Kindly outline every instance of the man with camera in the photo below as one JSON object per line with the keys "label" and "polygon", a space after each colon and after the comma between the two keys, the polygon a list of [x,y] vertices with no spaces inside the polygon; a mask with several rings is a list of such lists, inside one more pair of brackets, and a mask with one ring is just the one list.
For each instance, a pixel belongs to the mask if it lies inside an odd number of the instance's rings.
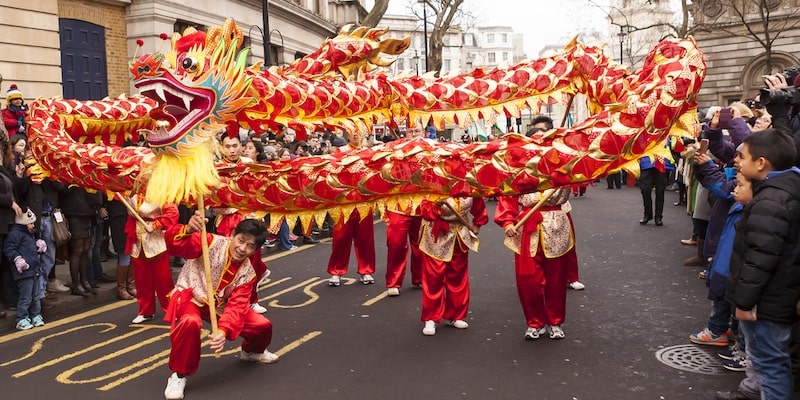
{"label": "man with camera", "polygon": [[759,101],[772,117],[772,124],[774,128],[792,136],[798,153],[794,163],[795,166],[800,166],[800,92],[800,66],[793,66],[785,69],[783,73],[763,76],[767,87],[760,90]]}

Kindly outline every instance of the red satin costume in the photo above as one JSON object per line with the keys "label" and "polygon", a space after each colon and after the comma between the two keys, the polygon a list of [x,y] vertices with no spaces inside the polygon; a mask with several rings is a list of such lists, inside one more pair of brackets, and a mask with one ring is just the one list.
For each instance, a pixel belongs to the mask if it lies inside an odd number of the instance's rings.
{"label": "red satin costume", "polygon": [[[577,259],[574,243],[573,224],[568,212],[562,212],[562,205],[549,205],[545,204],[521,227],[520,254],[515,254],[515,265],[517,289],[520,302],[528,327],[541,328],[546,325],[555,326],[563,324],[566,310],[567,274],[570,269],[577,271]],[[566,217],[556,229],[569,236],[572,241],[564,253],[555,257],[546,255],[546,234],[552,230],[542,229],[543,213],[563,213]],[[518,201],[520,196],[499,196],[494,222],[503,227],[516,224],[529,210],[530,206],[525,207]],[[532,238],[538,240],[535,255],[531,255],[530,247]]]}
{"label": "red satin costume", "polygon": [[[250,308],[250,296],[256,282],[254,271],[244,284],[235,284],[234,279],[238,277],[245,263],[249,265],[249,260],[236,264],[230,256],[229,250],[225,250],[224,261],[217,262],[212,258],[211,264],[212,276],[219,273],[221,277],[215,286],[215,290],[229,292],[224,301],[224,312],[217,313],[218,327],[229,341],[234,340],[238,337],[243,338],[241,347],[243,351],[251,353],[263,353],[271,342],[273,332],[272,323],[262,315],[257,313]],[[205,288],[181,287],[183,273],[189,271],[182,271],[176,283],[176,291],[171,295],[168,312],[165,321],[171,323],[170,339],[171,345],[169,360],[169,370],[185,376],[193,375],[197,370],[200,361],[202,340],[201,331],[204,321],[210,321],[208,305],[198,301],[194,295],[194,289],[205,294]],[[184,225],[175,225],[167,231],[167,241],[170,253],[188,259],[183,268],[197,269],[191,273],[195,276],[203,275],[202,261],[196,259],[203,257],[199,232],[187,235],[183,233]],[[213,240],[225,240],[228,244],[230,239],[219,237]],[[208,240],[212,242],[214,235],[208,234]]]}
{"label": "red satin costume", "polygon": [[398,211],[386,211],[385,215],[386,227],[387,261],[385,278],[387,288],[401,288],[405,278],[406,268],[408,258],[409,242],[411,246],[411,258],[410,265],[412,285],[422,285],[422,267],[421,252],[419,248],[419,237],[421,217],[412,213],[405,214]]}
{"label": "red satin costume", "polygon": [[[125,253],[131,254],[131,263],[137,288],[136,298],[138,305],[138,315],[151,316],[155,314],[156,298],[162,311],[166,312],[169,303],[168,295],[173,288],[172,274],[170,268],[170,255],[167,250],[148,258],[142,247],[144,247],[137,231],[137,221],[133,216],[128,216],[125,228],[127,236]],[[163,205],[160,214],[150,219],[147,215],[142,215],[143,220],[152,226],[155,231],[164,230],[178,223],[179,213],[176,205]],[[134,256],[132,250],[135,245],[139,246],[138,255]]]}
{"label": "red satin costume", "polygon": [[[443,212],[443,206],[426,200],[421,204],[421,213],[424,220],[421,241],[435,241],[430,247],[437,248],[442,245],[448,246],[446,241],[452,241],[452,257],[447,254],[430,254],[423,243],[422,256],[422,300],[421,321],[433,321],[439,324],[443,319],[456,320],[466,320],[469,304],[470,292],[468,270],[468,253],[470,246],[465,241],[470,239],[463,237],[466,233],[464,226],[454,221],[447,211]],[[488,216],[483,198],[470,198],[471,205],[468,210],[459,210],[465,215],[472,215],[472,225],[479,227],[488,223]],[[464,199],[456,199],[461,205]],[[429,228],[430,236],[425,235]]]}
{"label": "red satin costume", "polygon": [[362,219],[358,210],[354,210],[346,222],[343,218],[332,228],[332,248],[327,270],[328,274],[342,276],[347,273],[352,242],[355,251],[358,274],[374,274],[376,263],[374,236],[374,224],[371,212]]}

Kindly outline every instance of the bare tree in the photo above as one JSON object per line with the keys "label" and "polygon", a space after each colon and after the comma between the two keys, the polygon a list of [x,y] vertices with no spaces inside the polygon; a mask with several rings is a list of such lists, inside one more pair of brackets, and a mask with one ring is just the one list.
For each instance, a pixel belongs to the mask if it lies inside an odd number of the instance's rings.
{"label": "bare tree", "polygon": [[775,42],[786,35],[788,31],[798,27],[800,23],[800,11],[797,7],[788,6],[782,7],[781,0],[714,0],[713,2],[707,1],[697,1],[698,9],[696,13],[698,22],[696,29],[709,32],[714,30],[724,32],[730,35],[754,40],[761,45],[765,52],[766,73],[772,73],[774,68],[772,57]]}
{"label": "bare tree", "polygon": [[426,71],[440,71],[443,63],[442,58],[442,52],[444,45],[444,36],[450,28],[456,25],[456,21],[460,18],[462,13],[459,9],[465,0],[418,0],[415,2],[422,3],[426,9],[421,11],[414,10],[415,15],[424,20],[427,20],[428,26],[428,34],[427,43],[428,45],[426,63]]}
{"label": "bare tree", "polygon": [[389,0],[374,0],[374,4],[372,8],[367,15],[362,21],[361,25],[373,28],[377,26],[381,19],[382,19],[388,8]]}

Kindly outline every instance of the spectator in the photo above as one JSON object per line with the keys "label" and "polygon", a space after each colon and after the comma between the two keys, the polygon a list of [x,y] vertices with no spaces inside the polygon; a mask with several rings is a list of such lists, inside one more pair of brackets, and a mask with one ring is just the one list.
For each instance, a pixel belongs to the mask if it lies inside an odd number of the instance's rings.
{"label": "spectator", "polygon": [[[10,228],[14,223],[14,217],[23,215],[22,210],[18,204],[14,190],[13,153],[7,136],[0,136],[0,245],[5,240]],[[16,309],[19,294],[17,286],[13,278],[12,271],[12,267],[5,257],[0,257],[0,274],[2,281],[3,302],[6,308],[11,309]]]}
{"label": "spectator", "polygon": [[25,123],[28,112],[28,106],[24,103],[23,94],[18,88],[16,84],[12,84],[9,89],[6,96],[7,106],[2,112],[2,116],[3,122],[9,136],[12,136],[16,134],[26,135],[26,127]]}
{"label": "spectator", "polygon": [[748,136],[744,140],[738,160],[740,171],[745,177],[762,181],[755,187],[752,202],[744,209],[741,221],[737,225],[729,276],[726,288],[726,298],[735,305],[735,313],[746,341],[748,358],[761,385],[761,399],[766,400],[790,399],[793,395],[791,365],[789,352],[792,324],[798,320],[796,307],[800,294],[800,247],[798,243],[800,232],[797,222],[800,218],[800,169],[793,166],[796,154],[792,137],[774,129],[768,129]]}
{"label": "spectator", "polygon": [[71,187],[61,191],[60,203],[69,225],[71,236],[69,243],[69,261],[70,275],[72,280],[70,294],[85,297],[97,292],[88,281],[88,274],[89,252],[91,248],[92,232],[97,220],[98,212],[102,205],[102,194],[98,192],[90,194],[85,189],[77,187]]}
{"label": "spectator", "polygon": [[243,155],[251,160],[253,160],[256,162],[264,162],[269,160],[265,154],[264,147],[261,141],[255,140],[249,140],[245,145]]}
{"label": "spectator", "polygon": [[43,240],[35,238],[34,233],[36,216],[29,208],[24,214],[15,218],[15,224],[11,229],[3,246],[5,258],[14,264],[13,276],[19,291],[19,297],[17,305],[17,320],[16,329],[25,330],[45,325],[42,317],[40,300],[43,295],[42,286],[38,283],[44,272],[38,256],[46,250],[46,245]]}

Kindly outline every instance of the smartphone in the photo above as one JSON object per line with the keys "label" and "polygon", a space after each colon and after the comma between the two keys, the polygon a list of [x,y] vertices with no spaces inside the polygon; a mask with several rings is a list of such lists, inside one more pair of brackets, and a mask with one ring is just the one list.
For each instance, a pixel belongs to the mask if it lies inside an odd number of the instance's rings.
{"label": "smartphone", "polygon": [[15,152],[14,155],[14,166],[19,165],[20,161],[20,154]]}
{"label": "smartphone", "polygon": [[709,141],[708,139],[701,139],[699,145],[698,153],[700,154],[704,154],[706,153],[708,149]]}
{"label": "smartphone", "polygon": [[732,118],[732,108],[727,107],[720,109],[719,114],[719,118],[718,129],[728,129]]}

